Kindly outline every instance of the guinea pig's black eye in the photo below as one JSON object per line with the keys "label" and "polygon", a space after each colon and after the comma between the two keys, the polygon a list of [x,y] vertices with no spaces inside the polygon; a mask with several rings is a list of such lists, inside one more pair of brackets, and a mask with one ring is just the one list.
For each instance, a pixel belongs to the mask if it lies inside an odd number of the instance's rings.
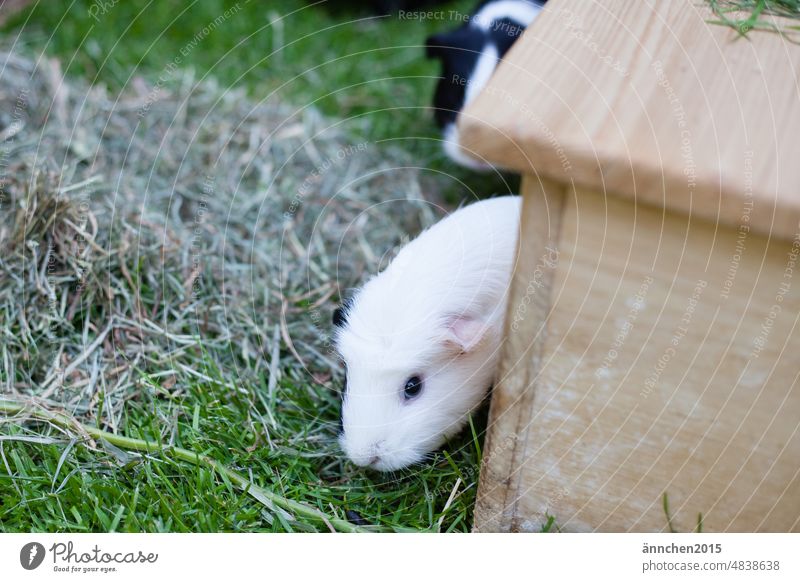
{"label": "guinea pig's black eye", "polygon": [[418,376],[412,376],[405,382],[404,393],[405,400],[409,400],[417,396],[421,393],[423,385],[422,379]]}

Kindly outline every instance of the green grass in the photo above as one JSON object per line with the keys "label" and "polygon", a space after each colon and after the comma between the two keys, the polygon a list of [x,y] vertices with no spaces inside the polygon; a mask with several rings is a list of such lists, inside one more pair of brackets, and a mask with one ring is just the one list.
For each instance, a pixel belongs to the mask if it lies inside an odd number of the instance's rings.
{"label": "green grass", "polygon": [[[728,26],[737,31],[740,35],[745,36],[752,31],[766,31],[780,34],[790,42],[799,42],[800,26],[786,23],[795,20],[800,20],[800,0],[707,0],[714,12],[720,18],[712,23]],[[786,20],[782,23],[777,23],[771,17],[778,17]]]}
{"label": "green grass", "polygon": [[[169,453],[177,446],[221,463],[258,487],[314,509],[328,517],[379,531],[464,531],[469,528],[480,451],[471,434],[466,434],[428,465],[385,475],[358,470],[342,461],[334,443],[339,403],[332,397],[321,401],[318,393],[300,384],[286,384],[281,391],[283,401],[275,409],[275,418],[268,418],[258,395],[265,387],[231,390],[221,378],[216,383],[185,382],[189,393],[175,397],[165,390],[142,390],[125,409],[124,424],[127,437],[162,443],[163,450],[139,453],[96,437],[91,441],[77,428],[65,429],[66,423],[6,422],[0,435],[0,532],[43,531],[203,532],[234,531],[328,531],[328,524],[249,496],[231,480],[226,471],[216,471],[207,464],[186,462]],[[313,409],[321,419],[308,418]]]}
{"label": "green grass", "polygon": [[[665,517],[667,531],[671,533],[678,533],[679,530],[675,527],[670,509],[668,495],[665,491],[662,496],[662,507]],[[695,533],[703,533],[703,520],[702,513],[698,513],[696,526],[694,530]]]}
{"label": "green grass", "polygon": [[[457,200],[509,189],[498,176],[479,177],[442,159],[428,106],[438,68],[424,59],[421,44],[428,33],[454,25],[446,21],[404,21],[331,14],[301,2],[281,3],[281,12],[298,11],[271,25],[278,13],[259,2],[246,3],[181,60],[179,71],[166,68],[194,36],[235,2],[119,2],[97,23],[88,16],[91,2],[38,3],[5,26],[6,43],[21,31],[19,52],[57,57],[70,85],[63,118],[48,115],[48,69],[35,71],[30,120],[10,143],[12,217],[0,213],[0,244],[9,249],[0,261],[0,384],[27,405],[62,411],[85,425],[123,437],[161,443],[165,450],[135,451],[116,446],[70,422],[46,422],[39,416],[0,416],[0,531],[328,531],[327,524],[256,498],[231,479],[232,471],[255,486],[336,519],[387,530],[470,531],[486,410],[473,426],[427,463],[391,474],[374,473],[346,463],[337,445],[340,371],[329,369],[316,331],[323,330],[338,294],[315,306],[330,285],[320,268],[307,282],[307,262],[277,244],[282,226],[263,218],[280,214],[317,161],[298,145],[307,134],[277,140],[270,153],[287,168],[275,179],[273,197],[258,203],[267,160],[250,161],[249,128],[270,129],[281,120],[248,120],[223,151],[215,197],[210,198],[202,243],[204,283],[197,299],[189,296],[184,282],[192,267],[181,250],[192,244],[191,227],[204,172],[218,169],[204,160],[228,121],[243,121],[250,103],[239,99],[208,109],[216,96],[207,83],[195,93],[185,89],[188,67],[226,88],[246,88],[248,99],[319,109],[332,120],[314,144],[322,157],[333,156],[349,134],[374,143],[365,154],[351,157],[367,172],[387,162],[417,166],[426,200]],[[328,227],[344,228],[362,208],[415,183],[416,177],[399,170],[354,185],[329,213]],[[84,82],[129,96],[137,92],[137,76],[151,87],[166,73],[162,91],[174,96],[138,122],[134,110],[108,113],[99,93],[83,102]],[[79,222],[77,191],[60,189],[96,177],[100,186],[89,194],[90,214],[100,221],[93,241],[112,252],[107,257],[65,244],[76,237],[60,216]],[[424,225],[422,205],[408,205],[402,216],[373,216],[363,236],[379,258],[401,239],[397,233]],[[113,319],[127,318],[98,350],[75,368],[64,389],[41,399],[51,362],[74,361]],[[317,191],[307,196],[295,228],[303,244],[335,251],[340,232],[323,232],[319,241],[308,234],[325,201]],[[52,244],[59,259],[51,282],[58,305],[78,307],[51,321],[41,288],[46,271],[41,252]],[[284,341],[270,341],[282,300],[287,300],[288,329],[311,368],[301,367]],[[344,288],[362,276],[354,270],[371,266],[354,248],[336,267]],[[198,116],[210,115],[204,123],[165,129],[185,95]],[[12,80],[0,87],[4,105],[12,104],[29,71],[23,65]],[[39,224],[20,203],[28,197],[54,210]],[[219,463],[221,469],[175,457],[176,446]],[[331,183],[347,178],[348,164],[339,164],[324,177]],[[289,267],[285,289],[274,289],[277,267]],[[301,119],[303,132],[316,132],[313,114]],[[272,356],[278,363],[277,385],[270,386]],[[253,207],[264,211],[258,227],[253,224]],[[148,191],[145,208],[132,194]],[[342,136],[327,130],[341,120]],[[156,153],[147,140],[169,146]],[[447,8],[471,8],[471,2],[457,2]],[[26,152],[36,152],[38,167],[31,164]],[[281,249],[283,265],[270,264]],[[129,128],[135,128],[135,140],[127,143]]]}

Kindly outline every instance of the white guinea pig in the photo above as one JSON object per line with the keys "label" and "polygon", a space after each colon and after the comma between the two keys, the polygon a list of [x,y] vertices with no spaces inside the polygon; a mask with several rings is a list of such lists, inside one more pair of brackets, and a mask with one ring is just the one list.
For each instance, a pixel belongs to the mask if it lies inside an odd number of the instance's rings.
{"label": "white guinea pig", "polygon": [[420,461],[463,427],[470,413],[479,405],[493,381],[499,355],[508,291],[516,252],[521,202],[519,196],[505,196],[477,202],[455,211],[407,244],[384,271],[370,279],[334,316],[336,347],[347,368],[343,398],[341,446],[353,463],[383,471],[395,470]]}
{"label": "white guinea pig", "polygon": [[443,132],[443,148],[446,155],[459,164],[474,169],[487,169],[490,165],[465,153],[461,146],[457,122],[461,110],[475,98],[486,84],[500,61],[516,40],[539,13],[547,0],[488,0],[480,3],[473,15],[460,27],[454,30],[429,37],[426,42],[427,57],[439,59],[442,65],[442,74],[436,88],[433,104],[435,120]]}

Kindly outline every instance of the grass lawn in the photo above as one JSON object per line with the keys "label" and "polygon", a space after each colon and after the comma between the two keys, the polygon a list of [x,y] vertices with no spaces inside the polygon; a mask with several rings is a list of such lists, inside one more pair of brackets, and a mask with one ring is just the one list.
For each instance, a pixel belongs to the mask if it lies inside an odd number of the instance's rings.
{"label": "grass lawn", "polygon": [[[428,464],[386,475],[361,470],[343,461],[336,442],[341,374],[325,341],[330,313],[342,294],[383,262],[405,235],[436,219],[429,206],[412,201],[383,212],[383,198],[453,202],[516,188],[499,176],[480,176],[453,166],[441,157],[428,105],[439,67],[423,58],[422,42],[429,33],[453,26],[453,22],[331,13],[303,2],[240,2],[118,2],[100,14],[91,2],[38,2],[5,25],[5,49],[34,58],[41,52],[58,59],[69,91],[52,84],[54,60],[32,69],[33,87],[27,96],[30,119],[3,157],[5,207],[0,212],[0,396],[12,401],[0,415],[0,531],[328,531],[332,522],[385,530],[469,531],[477,481],[483,417]],[[363,143],[366,151],[331,167],[302,202],[291,231],[281,227],[281,216],[322,159],[335,159],[344,145]],[[5,58],[0,98],[9,112],[27,83],[28,65]],[[160,444],[155,450],[137,451],[130,441],[97,438],[97,431]],[[203,198],[203,175],[216,174],[214,193]],[[252,152],[270,130],[269,156]],[[204,457],[198,464],[181,459],[178,448]],[[454,2],[445,9],[470,10],[472,2]],[[137,119],[154,86],[158,94]],[[283,501],[301,504],[310,511],[295,511]],[[228,9],[229,17],[202,32]],[[339,186],[336,205],[325,205]],[[47,416],[57,409],[68,417]]]}
{"label": "grass lawn", "polygon": [[[168,79],[176,58],[181,59],[177,66],[194,68],[198,77],[213,76],[224,87],[244,87],[258,100],[276,99],[314,107],[370,140],[396,140],[436,180],[441,172],[448,176],[434,184],[451,203],[475,196],[518,191],[516,177],[478,174],[454,165],[442,155],[437,131],[429,108],[440,65],[424,57],[424,41],[430,34],[461,25],[458,16],[471,13],[476,0],[455,0],[435,9],[444,11],[444,18],[414,19],[372,15],[368,12],[329,11],[311,2],[288,0],[267,4],[255,1],[209,0],[121,1],[110,6],[105,13],[89,0],[73,0],[61,3],[35,2],[35,7],[14,17],[6,26],[6,32],[21,30],[38,33],[25,41],[62,59],[65,71],[118,90],[130,85],[137,76]],[[218,23],[211,34],[202,31],[217,19]]]}

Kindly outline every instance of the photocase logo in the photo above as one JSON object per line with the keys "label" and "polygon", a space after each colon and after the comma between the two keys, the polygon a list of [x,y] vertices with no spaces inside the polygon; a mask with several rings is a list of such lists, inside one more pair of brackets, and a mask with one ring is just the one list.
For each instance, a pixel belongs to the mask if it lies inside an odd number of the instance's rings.
{"label": "photocase logo", "polygon": [[45,549],[43,545],[37,542],[30,542],[23,546],[20,552],[20,562],[23,568],[27,570],[33,570],[40,566],[45,557]]}

